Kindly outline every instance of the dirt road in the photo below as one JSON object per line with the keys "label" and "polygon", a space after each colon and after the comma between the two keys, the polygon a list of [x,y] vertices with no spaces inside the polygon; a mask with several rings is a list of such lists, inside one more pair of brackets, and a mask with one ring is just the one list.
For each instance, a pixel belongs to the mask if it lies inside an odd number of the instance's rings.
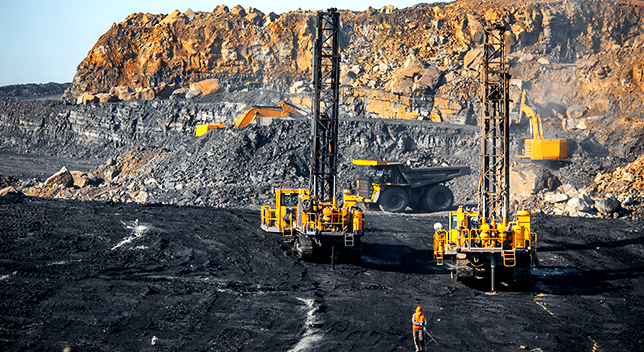
{"label": "dirt road", "polygon": [[[362,258],[354,263],[339,263],[333,271],[327,262],[303,262],[295,258],[279,237],[260,231],[258,211],[165,206],[78,202],[29,198],[12,201],[5,198],[0,207],[0,347],[3,351],[59,351],[69,345],[76,351],[398,351],[412,351],[410,320],[415,305],[423,305],[434,340],[431,350],[515,351],[523,348],[547,351],[638,351],[644,338],[638,319],[644,314],[641,302],[644,297],[644,240],[641,223],[605,220],[535,217],[534,227],[539,233],[541,267],[533,271],[534,290],[519,293],[500,283],[497,294],[487,294],[487,281],[468,279],[456,282],[445,268],[436,266],[431,253],[429,230],[440,215],[366,213],[368,226]],[[154,335],[159,339],[155,345],[150,344]]]}

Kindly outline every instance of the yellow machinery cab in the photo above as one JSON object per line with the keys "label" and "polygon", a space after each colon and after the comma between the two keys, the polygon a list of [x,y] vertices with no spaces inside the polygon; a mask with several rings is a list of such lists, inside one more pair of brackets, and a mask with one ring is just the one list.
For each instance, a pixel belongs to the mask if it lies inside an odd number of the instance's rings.
{"label": "yellow machinery cab", "polygon": [[268,232],[281,234],[285,237],[291,237],[293,233],[293,227],[297,219],[299,199],[303,196],[308,197],[308,189],[275,189],[276,199],[276,207],[272,208],[268,205],[261,206],[261,228]]}

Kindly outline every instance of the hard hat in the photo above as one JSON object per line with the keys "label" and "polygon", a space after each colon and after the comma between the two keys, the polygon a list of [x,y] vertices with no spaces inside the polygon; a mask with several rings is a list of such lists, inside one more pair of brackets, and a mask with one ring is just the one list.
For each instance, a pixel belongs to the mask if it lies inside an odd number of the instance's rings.
{"label": "hard hat", "polygon": [[417,312],[421,312],[422,310],[420,306],[419,305],[416,309]]}
{"label": "hard hat", "polygon": [[325,208],[323,211],[324,216],[330,216],[332,214],[332,210],[329,208]]}

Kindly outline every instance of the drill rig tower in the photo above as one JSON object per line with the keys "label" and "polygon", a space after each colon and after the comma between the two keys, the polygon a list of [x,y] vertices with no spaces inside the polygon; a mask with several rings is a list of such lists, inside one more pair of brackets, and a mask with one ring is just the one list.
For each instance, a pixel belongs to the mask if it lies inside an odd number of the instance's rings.
{"label": "drill rig tower", "polygon": [[318,25],[317,32],[317,38],[314,46],[313,79],[314,84],[313,113],[311,128],[311,158],[309,188],[312,198],[320,202],[331,202],[336,194],[336,185],[337,165],[339,94],[340,61],[339,44],[339,13],[332,8],[327,12],[318,12],[317,21]]}
{"label": "drill rig tower", "polygon": [[526,211],[517,211],[517,220],[509,220],[509,91],[509,75],[505,58],[505,44],[504,39],[505,29],[501,24],[484,28],[484,56],[480,74],[481,82],[480,151],[480,179],[478,195],[479,210],[464,210],[461,206],[457,211],[449,213],[449,227],[445,230],[440,223],[435,225],[434,242],[434,256],[438,265],[442,265],[445,257],[449,257],[456,268],[461,260],[469,262],[468,266],[474,269],[485,269],[491,279],[491,290],[495,291],[497,268],[514,283],[525,284],[530,281],[530,271],[533,260],[536,256],[536,234],[530,230],[530,213]]}
{"label": "drill rig tower", "polygon": [[325,12],[319,12],[317,16],[317,36],[313,56],[313,78],[314,90],[311,126],[311,141],[310,176],[308,189],[276,189],[276,207],[262,206],[262,229],[269,232],[281,233],[288,243],[292,241],[297,254],[302,258],[310,258],[325,248],[330,249],[332,265],[335,259],[336,252],[343,255],[359,255],[360,237],[363,233],[363,212],[356,207],[356,195],[344,194],[342,204],[338,204],[336,185],[338,154],[339,75],[340,71],[339,32],[339,13],[334,7]]}

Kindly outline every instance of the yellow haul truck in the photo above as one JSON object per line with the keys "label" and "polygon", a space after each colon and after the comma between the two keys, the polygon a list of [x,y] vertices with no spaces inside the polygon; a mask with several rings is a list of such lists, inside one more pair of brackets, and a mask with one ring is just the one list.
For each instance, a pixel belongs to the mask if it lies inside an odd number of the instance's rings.
{"label": "yellow haul truck", "polygon": [[409,205],[413,210],[442,211],[450,209],[453,204],[453,193],[444,183],[458,177],[470,174],[470,168],[462,166],[452,167],[410,168],[400,162],[392,161],[366,160],[355,159],[352,164],[369,167],[368,175],[360,176],[357,181],[358,201],[363,203],[372,210],[379,209],[386,212],[403,212]]}

